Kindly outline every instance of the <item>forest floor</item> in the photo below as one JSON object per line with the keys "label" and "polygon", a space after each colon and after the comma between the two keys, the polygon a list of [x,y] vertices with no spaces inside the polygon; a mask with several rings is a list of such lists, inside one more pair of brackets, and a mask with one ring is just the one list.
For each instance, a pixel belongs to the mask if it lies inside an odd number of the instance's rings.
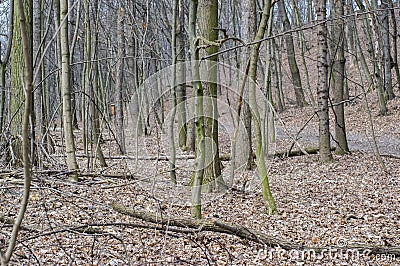
{"label": "forest floor", "polygon": [[[193,159],[181,159],[177,161],[178,187],[173,187],[168,181],[168,160],[134,160],[130,158],[108,159],[108,167],[96,169],[95,174],[84,174],[79,183],[71,183],[63,172],[61,157],[54,157],[59,163],[59,169],[53,168],[47,171],[35,171],[29,206],[12,263],[18,265],[159,265],[167,264],[186,265],[400,265],[400,259],[390,255],[370,256],[349,250],[345,247],[360,244],[389,247],[400,246],[400,168],[399,149],[400,131],[396,122],[400,121],[400,99],[395,99],[390,106],[391,113],[385,117],[378,116],[376,108],[371,110],[376,135],[388,173],[382,170],[371,147],[368,114],[360,102],[347,107],[346,115],[351,153],[343,156],[334,155],[334,162],[326,164],[319,163],[317,155],[277,158],[269,161],[271,187],[279,211],[279,215],[266,215],[259,181],[255,171],[242,171],[233,181],[237,190],[204,195],[203,215],[206,220],[227,222],[237,224],[260,231],[267,235],[309,247],[319,247],[342,246],[342,250],[329,250],[325,252],[303,257],[302,250],[287,252],[230,235],[212,232],[200,232],[192,229],[172,230],[118,213],[109,206],[116,201],[132,209],[142,209],[162,217],[190,217],[190,189],[186,186],[193,173]],[[22,176],[20,170],[2,170],[0,177],[0,217],[14,218],[17,212],[22,191]],[[301,110],[292,108],[279,115],[277,125],[278,129],[276,151],[286,151],[292,143],[287,134],[295,135],[313,115],[313,107],[306,107]],[[151,155],[169,155],[160,144],[160,138],[155,135],[128,141],[128,146],[144,157]],[[294,149],[317,146],[318,121],[315,115],[303,130]],[[3,250],[11,226],[3,221],[1,225],[0,246]],[[116,146],[106,139],[104,147],[106,156],[117,156]],[[222,153],[229,152],[229,139],[221,135]],[[79,157],[81,169],[87,169],[87,160]],[[223,175],[228,175],[230,162],[225,160]],[[180,151],[178,156],[188,156],[187,152]]]}

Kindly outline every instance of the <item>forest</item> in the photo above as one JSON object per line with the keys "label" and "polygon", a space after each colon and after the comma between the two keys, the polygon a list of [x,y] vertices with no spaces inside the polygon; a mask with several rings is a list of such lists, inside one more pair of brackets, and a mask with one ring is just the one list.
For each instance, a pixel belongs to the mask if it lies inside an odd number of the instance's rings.
{"label": "forest", "polygon": [[398,51],[399,46],[400,2],[396,0],[133,0],[2,0],[0,6],[0,265],[344,265],[400,265],[400,128],[400,71]]}

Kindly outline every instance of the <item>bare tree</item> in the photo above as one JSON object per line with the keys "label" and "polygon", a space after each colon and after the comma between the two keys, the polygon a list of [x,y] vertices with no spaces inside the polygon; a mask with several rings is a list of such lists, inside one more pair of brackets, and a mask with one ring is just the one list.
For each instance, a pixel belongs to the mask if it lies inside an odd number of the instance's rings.
{"label": "bare tree", "polygon": [[383,38],[383,53],[384,85],[384,90],[386,94],[386,97],[389,101],[395,97],[393,90],[392,81],[392,75],[391,71],[392,67],[391,46],[390,35],[389,16],[390,16],[389,4],[389,0],[381,0],[382,16],[381,26]]}
{"label": "bare tree", "polygon": [[198,61],[199,57],[197,48],[198,44],[196,33],[197,12],[198,6],[198,0],[190,0],[189,23],[189,38],[191,58],[191,66],[193,91],[196,98],[195,108],[196,142],[196,152],[195,173],[192,187],[191,210],[191,216],[200,219],[202,218],[201,199],[201,194],[202,192],[201,187],[203,183],[205,156],[205,136],[204,121],[203,98],[204,94],[202,84],[200,81],[200,73]]}
{"label": "bare tree", "polygon": [[[292,33],[285,34],[287,56],[291,74],[292,78],[292,83],[294,88],[296,99],[296,103],[298,107],[302,107],[306,104],[303,87],[302,86],[299,68],[298,67],[295,52],[294,45]],[[285,6],[284,0],[280,0],[282,1],[278,1],[279,13],[281,21],[282,22],[284,31],[290,31],[291,27],[289,19],[286,11]]]}
{"label": "bare tree", "polygon": [[272,6],[271,0],[264,0],[263,12],[254,41],[255,43],[252,47],[250,58],[249,73],[249,79],[252,80],[249,87],[249,102],[254,123],[254,130],[256,150],[256,158],[258,173],[261,179],[263,196],[265,202],[267,206],[267,214],[277,214],[276,204],[270,189],[267,166],[266,166],[261,128],[261,119],[256,100],[256,82],[257,67],[257,63],[259,56],[259,51],[261,43],[260,41],[264,36],[267,26],[270,14],[270,10]]}
{"label": "bare tree", "polygon": [[319,151],[320,161],[324,162],[328,162],[332,160],[331,147],[330,142],[329,119],[329,114],[328,101],[329,95],[328,72],[328,62],[327,58],[328,54],[327,37],[326,12],[326,0],[317,0],[317,19],[319,23],[318,28],[318,45],[319,49],[318,60],[318,104],[319,126]]}
{"label": "bare tree", "polygon": [[14,28],[14,0],[10,1],[9,24],[8,30],[9,34],[7,48],[6,47],[5,53],[3,57],[0,56],[1,78],[1,82],[0,89],[1,87],[0,106],[0,131],[3,132],[4,128],[5,115],[6,97],[6,73],[7,65],[9,61],[11,53],[12,47],[12,43]]}
{"label": "bare tree", "polygon": [[[215,189],[225,188],[224,182],[221,176],[221,164],[219,154],[218,125],[217,89],[217,73],[218,67],[217,65],[218,57],[215,55],[206,62],[202,63],[201,75],[201,79],[206,81],[204,85],[205,100],[204,105],[205,127],[206,163],[204,173],[203,185],[207,184],[207,190],[211,191]],[[214,43],[218,38],[218,1],[214,0],[199,0],[198,19],[198,24],[200,37],[208,43]],[[207,55],[212,55],[218,51],[218,46],[214,45],[209,45],[209,47],[204,50]]]}
{"label": "bare tree", "polygon": [[125,10],[121,5],[118,10],[118,28],[117,33],[118,43],[118,47],[116,81],[116,126],[117,138],[120,151],[121,155],[126,153],[125,139],[124,120],[124,113],[123,90],[123,85],[124,75],[123,73],[125,57],[125,33],[124,29],[125,25]]}
{"label": "bare tree", "polygon": [[29,199],[32,176],[31,178],[30,145],[31,142],[29,138],[30,134],[30,128],[32,104],[33,80],[32,46],[32,40],[28,35],[28,30],[32,22],[26,20],[25,12],[25,8],[29,10],[32,6],[32,3],[24,4],[23,0],[18,0],[17,5],[19,13],[20,27],[20,33],[22,44],[22,48],[24,59],[25,68],[24,79],[24,87],[25,97],[23,123],[22,129],[23,147],[24,182],[24,190],[22,198],[21,206],[13,226],[7,250],[4,252],[0,250],[0,262],[2,266],[8,265],[12,256],[17,240],[18,235],[27,207]]}
{"label": "bare tree", "polygon": [[75,142],[73,132],[72,110],[71,95],[71,78],[70,57],[69,48],[68,15],[68,0],[58,0],[60,5],[60,38],[62,61],[61,88],[62,92],[63,106],[63,116],[64,136],[65,142],[66,160],[68,169],[75,172],[69,176],[72,181],[78,181],[78,176],[76,171],[79,168],[77,162],[75,152]]}
{"label": "bare tree", "polygon": [[334,97],[335,130],[335,134],[337,145],[336,152],[339,154],[346,154],[349,150],[347,142],[345,122],[344,109],[344,90],[345,66],[344,47],[345,41],[345,37],[344,24],[342,18],[344,14],[344,0],[336,0],[334,10],[334,15],[336,19],[332,35],[333,35],[333,41],[336,48],[335,51],[336,51],[334,65],[334,69],[333,73],[335,82],[334,85],[334,89],[333,93]]}

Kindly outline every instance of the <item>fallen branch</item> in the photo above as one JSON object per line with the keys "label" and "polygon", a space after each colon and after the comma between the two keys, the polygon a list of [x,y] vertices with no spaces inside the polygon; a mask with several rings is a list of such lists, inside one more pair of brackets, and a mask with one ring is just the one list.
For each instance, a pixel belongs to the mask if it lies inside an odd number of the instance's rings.
{"label": "fallen branch", "polygon": [[143,220],[149,222],[164,225],[179,227],[195,229],[197,231],[210,231],[224,233],[229,233],[229,231],[222,228],[218,226],[214,225],[214,223],[206,220],[199,220],[186,217],[175,217],[165,216],[164,218],[162,214],[153,213],[143,210],[130,208],[116,202],[114,202],[109,206],[116,211],[122,214],[126,215]]}
{"label": "fallen branch", "polygon": [[361,251],[361,254],[369,255],[384,254],[392,254],[400,257],[400,247],[373,246],[369,245],[349,245],[344,247],[340,246],[320,247],[309,247],[296,243],[284,240],[276,237],[270,236],[260,231],[252,229],[239,225],[217,221],[199,220],[187,217],[180,217],[166,216],[164,217],[162,213],[154,213],[140,209],[133,209],[113,201],[110,207],[119,213],[149,222],[161,225],[166,225],[175,227],[188,228],[194,229],[197,232],[207,231],[228,234],[260,244],[267,245],[273,247],[279,247],[286,250],[312,250],[317,253],[321,253],[327,250],[342,250]]}
{"label": "fallen branch", "polygon": [[[310,148],[305,148],[303,152],[303,150],[292,150],[288,152],[288,151],[279,152],[275,152],[274,156],[277,157],[283,158],[286,157],[293,157],[305,155],[316,154],[319,152],[319,148],[317,147],[312,147]],[[331,147],[331,151],[333,151],[337,148],[334,147]]]}
{"label": "fallen branch", "polygon": [[[156,161],[169,161],[169,156],[164,155],[156,156],[158,155],[150,156],[137,156],[139,157],[131,156],[124,155],[122,156],[105,156],[105,159],[112,160],[127,160]],[[179,155],[175,157],[178,160],[191,160],[195,159],[195,155]],[[227,155],[220,155],[220,160],[223,161],[229,161],[231,157],[229,154],[225,154]],[[81,158],[85,158],[90,157],[89,155],[81,154],[77,154],[76,157]],[[55,157],[66,157],[65,155],[61,154],[59,155],[52,155]]]}

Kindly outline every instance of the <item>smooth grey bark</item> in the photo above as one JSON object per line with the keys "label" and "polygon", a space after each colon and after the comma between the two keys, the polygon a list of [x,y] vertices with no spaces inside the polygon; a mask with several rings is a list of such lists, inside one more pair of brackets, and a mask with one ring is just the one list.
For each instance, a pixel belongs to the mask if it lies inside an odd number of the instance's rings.
{"label": "smooth grey bark", "polygon": [[75,144],[73,132],[72,112],[71,93],[72,88],[71,83],[70,53],[69,52],[68,24],[68,0],[58,0],[60,5],[60,33],[61,55],[62,62],[61,75],[61,86],[63,105],[63,118],[64,136],[65,142],[66,160],[68,169],[75,171],[70,176],[71,181],[78,181],[78,176],[76,171],[79,168],[76,160],[75,149]]}
{"label": "smooth grey bark", "polygon": [[324,162],[328,162],[332,160],[331,147],[330,141],[329,120],[329,114],[328,103],[329,95],[328,72],[328,56],[327,33],[328,31],[326,21],[326,0],[317,0],[317,21],[320,23],[317,28],[318,44],[319,49],[318,60],[318,89],[317,93],[318,97],[318,104],[319,126],[319,157],[320,161]]}

